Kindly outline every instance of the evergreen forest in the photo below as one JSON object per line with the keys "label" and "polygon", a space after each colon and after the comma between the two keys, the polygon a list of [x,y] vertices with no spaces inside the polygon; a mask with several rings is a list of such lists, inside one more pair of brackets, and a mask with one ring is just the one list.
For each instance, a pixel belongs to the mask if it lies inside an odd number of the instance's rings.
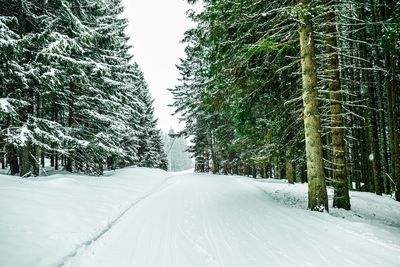
{"label": "evergreen forest", "polygon": [[83,267],[168,267],[364,266],[400,267],[400,0],[0,0],[0,266]]}
{"label": "evergreen forest", "polygon": [[186,56],[178,66],[181,74],[179,85],[172,89],[176,111],[186,123],[186,128],[180,134],[192,137],[191,151],[196,159],[196,171],[263,177],[287,178],[289,183],[308,182],[308,206],[310,210],[328,211],[327,186],[334,186],[333,207],[351,209],[349,190],[354,190],[384,194],[392,194],[400,202],[400,156],[399,152],[400,112],[400,2],[392,0],[295,0],[272,1],[250,0],[187,0],[193,7],[187,14],[198,25],[187,31],[184,38]]}
{"label": "evergreen forest", "polygon": [[129,52],[130,46],[125,31],[128,21],[122,17],[123,7],[120,0],[1,0],[0,13],[0,158],[3,169],[8,167],[10,175],[18,174],[23,177],[39,175],[47,164],[55,169],[98,175],[102,174],[104,169],[113,169],[132,165],[167,169],[167,163],[162,142],[161,132],[157,128],[153,105],[143,74]]}

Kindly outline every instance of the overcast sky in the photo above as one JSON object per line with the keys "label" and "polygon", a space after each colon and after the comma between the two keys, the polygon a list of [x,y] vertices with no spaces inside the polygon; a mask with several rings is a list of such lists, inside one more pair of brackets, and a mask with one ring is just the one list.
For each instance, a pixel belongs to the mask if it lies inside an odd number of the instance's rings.
{"label": "overcast sky", "polygon": [[125,17],[129,19],[128,34],[134,47],[133,52],[136,61],[140,66],[148,83],[150,91],[155,100],[155,115],[159,121],[159,127],[165,132],[172,128],[176,130],[182,129],[184,125],[178,125],[178,120],[170,115],[174,110],[167,105],[172,103],[172,96],[166,88],[172,88],[176,85],[179,74],[175,66],[184,55],[184,45],[180,44],[184,32],[189,28],[193,26],[192,22],[186,17],[185,12],[190,8],[185,0],[123,0],[125,7]]}

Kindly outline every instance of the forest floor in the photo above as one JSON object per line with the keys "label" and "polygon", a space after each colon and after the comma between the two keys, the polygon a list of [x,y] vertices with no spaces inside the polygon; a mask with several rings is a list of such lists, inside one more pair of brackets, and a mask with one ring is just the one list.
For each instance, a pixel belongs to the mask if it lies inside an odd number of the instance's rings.
{"label": "forest floor", "polygon": [[256,180],[242,177],[187,173],[176,174],[144,168],[128,168],[109,173],[100,178],[66,174],[59,174],[46,177],[25,179],[0,175],[0,266],[97,266],[145,267],[174,266],[244,266],[398,266],[400,259],[400,204],[387,196],[381,197],[366,193],[352,192],[352,211],[331,209],[331,214],[306,211],[307,186],[301,184],[289,185],[283,180]]}

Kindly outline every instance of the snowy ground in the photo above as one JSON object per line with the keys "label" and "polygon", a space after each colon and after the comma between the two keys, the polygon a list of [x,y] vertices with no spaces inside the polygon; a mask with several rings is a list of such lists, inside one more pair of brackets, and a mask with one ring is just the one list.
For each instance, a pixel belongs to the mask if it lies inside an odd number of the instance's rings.
{"label": "snowy ground", "polygon": [[134,267],[157,266],[318,266],[400,266],[400,204],[387,197],[381,197],[364,193],[352,193],[353,212],[331,209],[331,214],[306,211],[306,185],[288,185],[281,180],[255,180],[246,178],[187,173],[181,174],[169,174],[158,170],[142,169],[125,169],[112,173],[109,177],[95,178],[73,175],[56,175],[46,178],[24,180],[14,177],[0,176],[0,266],[130,266]]}
{"label": "snowy ground", "polygon": [[125,169],[109,173],[103,177],[91,177],[67,174],[60,174],[47,177],[24,179],[8,176],[0,175],[0,266],[9,267],[58,266],[82,247],[87,245],[112,226],[113,222],[119,218],[124,212],[151,193],[161,189],[162,184],[170,175],[164,171],[138,168],[136,169]]}

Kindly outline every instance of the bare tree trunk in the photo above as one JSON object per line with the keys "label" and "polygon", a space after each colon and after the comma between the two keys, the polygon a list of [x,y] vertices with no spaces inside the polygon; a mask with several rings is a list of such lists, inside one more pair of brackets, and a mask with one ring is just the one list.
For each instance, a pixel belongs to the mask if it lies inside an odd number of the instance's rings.
{"label": "bare tree trunk", "polygon": [[315,46],[313,36],[312,19],[309,13],[309,6],[307,0],[297,0],[300,8],[299,15],[300,25],[299,32],[300,38],[301,60],[302,71],[303,91],[304,121],[305,133],[307,170],[308,182],[308,208],[312,210],[323,211],[328,211],[328,201],[324,175],[322,155],[322,146],[320,130],[320,117],[318,108],[319,104],[317,99],[318,95],[315,52]]}
{"label": "bare tree trunk", "polygon": [[257,169],[255,165],[252,165],[251,169],[252,173],[252,176],[253,178],[257,178]]}
{"label": "bare tree trunk", "polygon": [[[392,52],[395,51],[395,41],[393,37],[385,40],[383,48],[384,60],[384,64],[387,71],[386,86],[386,92],[388,101],[387,104],[387,112],[388,116],[387,120],[389,128],[390,166],[391,171],[390,175],[395,184],[396,189],[395,194],[396,201],[400,201],[400,159],[399,146],[400,137],[398,133],[399,126],[398,121],[398,105],[399,105],[396,93],[399,90],[396,77],[396,62]],[[380,0],[380,13],[385,21],[393,17],[393,12],[395,3],[391,0]]]}
{"label": "bare tree trunk", "polygon": [[1,153],[1,168],[4,169],[7,167],[5,165],[6,161],[5,156],[5,152],[3,153]]}
{"label": "bare tree trunk", "polygon": [[334,195],[333,206],[339,208],[350,210],[350,203],[347,174],[346,153],[347,149],[346,148],[344,136],[345,136],[345,129],[342,116],[342,109],[341,105],[342,97],[340,92],[341,88],[339,68],[339,60],[337,50],[337,36],[334,1],[330,0],[324,0],[328,9],[327,14],[325,19],[327,24],[326,29],[327,36],[326,39],[326,48],[328,56],[328,86],[330,93],[331,126],[333,157],[333,163]]}
{"label": "bare tree trunk", "polygon": [[11,175],[15,175],[15,174],[19,173],[19,168],[20,170],[18,159],[18,153],[16,147],[12,145],[8,145],[7,148],[7,161],[10,167],[10,171]]}
{"label": "bare tree trunk", "polygon": [[[376,75],[377,77],[376,81],[377,85],[377,102],[378,112],[377,117],[378,119],[379,131],[377,147],[381,155],[380,159],[381,159],[380,163],[381,169],[380,179],[384,178],[383,179],[383,192],[390,195],[391,188],[390,179],[388,179],[389,167],[389,158],[387,146],[388,142],[388,138],[387,134],[388,132],[386,115],[384,111],[387,105],[384,101],[384,79],[383,74],[380,70]],[[381,46],[375,46],[375,60],[374,64],[384,69],[384,54]],[[383,6],[375,5],[373,7],[373,21],[383,21],[385,14]],[[380,38],[379,33],[382,29],[382,25],[379,24],[379,26],[375,24],[373,34],[374,32],[374,39],[377,40]],[[373,0],[370,0],[370,3],[373,4]],[[379,186],[379,184],[376,184],[375,187]]]}
{"label": "bare tree trunk", "polygon": [[[69,106],[68,123],[68,127],[72,128],[72,127],[74,123],[74,118],[75,114],[74,113],[74,109],[73,104],[74,106],[73,100],[71,97],[69,100]],[[70,153],[66,156],[65,163],[65,170],[71,172],[73,171],[73,165],[72,152],[68,152]],[[70,84],[70,88],[71,92],[74,92],[75,90],[75,85],[73,80],[71,78]]]}
{"label": "bare tree trunk", "polygon": [[30,148],[27,144],[25,145],[20,147],[20,170],[19,172],[21,177],[28,176],[29,176],[29,174],[32,170],[31,166],[30,153]]}
{"label": "bare tree trunk", "polygon": [[287,145],[286,150],[286,176],[288,180],[288,183],[293,184],[294,184],[295,181],[294,176],[294,169],[292,159],[292,152],[293,148],[291,145]]}
{"label": "bare tree trunk", "polygon": [[58,170],[59,168],[59,159],[58,154],[57,152],[53,152],[55,153],[54,158],[54,166],[55,170]]}
{"label": "bare tree trunk", "polygon": [[[395,50],[395,39],[391,39],[387,40],[384,46],[384,55],[385,67],[388,72],[386,84],[386,88],[388,100],[388,106],[387,106],[389,130],[390,141],[391,163],[391,177],[396,185],[395,198],[398,201],[400,201],[400,165],[399,140],[400,138],[398,134],[399,125],[398,122],[398,104],[396,92],[397,88],[396,71],[396,63],[391,52]],[[394,16],[393,15],[394,4],[392,0],[386,1],[381,1],[382,12],[380,13],[385,13],[385,20],[386,20]]]}
{"label": "bare tree trunk", "polygon": [[[40,162],[41,150],[42,150],[38,145],[34,144],[31,145],[30,156],[30,160],[31,162],[33,175],[38,176],[40,173]],[[41,118],[43,117],[42,113],[41,100],[40,96],[37,92],[34,96],[35,103],[32,106],[32,111],[36,118]]]}
{"label": "bare tree trunk", "polygon": [[248,164],[244,164],[243,169],[243,175],[245,176],[249,176],[249,165]]}
{"label": "bare tree trunk", "polygon": [[211,170],[213,174],[217,174],[219,172],[219,168],[218,157],[216,149],[217,145],[216,143],[217,141],[215,137],[213,132],[210,132],[211,140],[211,147],[210,145],[211,154],[212,168]]}
{"label": "bare tree trunk", "polygon": [[397,132],[398,128],[397,117],[397,110],[396,87],[396,80],[394,68],[390,58],[389,52],[386,52],[385,59],[386,65],[389,69],[390,74],[388,78],[388,84],[387,88],[388,102],[389,126],[390,143],[391,159],[391,176],[395,183],[396,187],[395,197],[397,201],[400,201],[400,160],[399,147],[399,138]]}

